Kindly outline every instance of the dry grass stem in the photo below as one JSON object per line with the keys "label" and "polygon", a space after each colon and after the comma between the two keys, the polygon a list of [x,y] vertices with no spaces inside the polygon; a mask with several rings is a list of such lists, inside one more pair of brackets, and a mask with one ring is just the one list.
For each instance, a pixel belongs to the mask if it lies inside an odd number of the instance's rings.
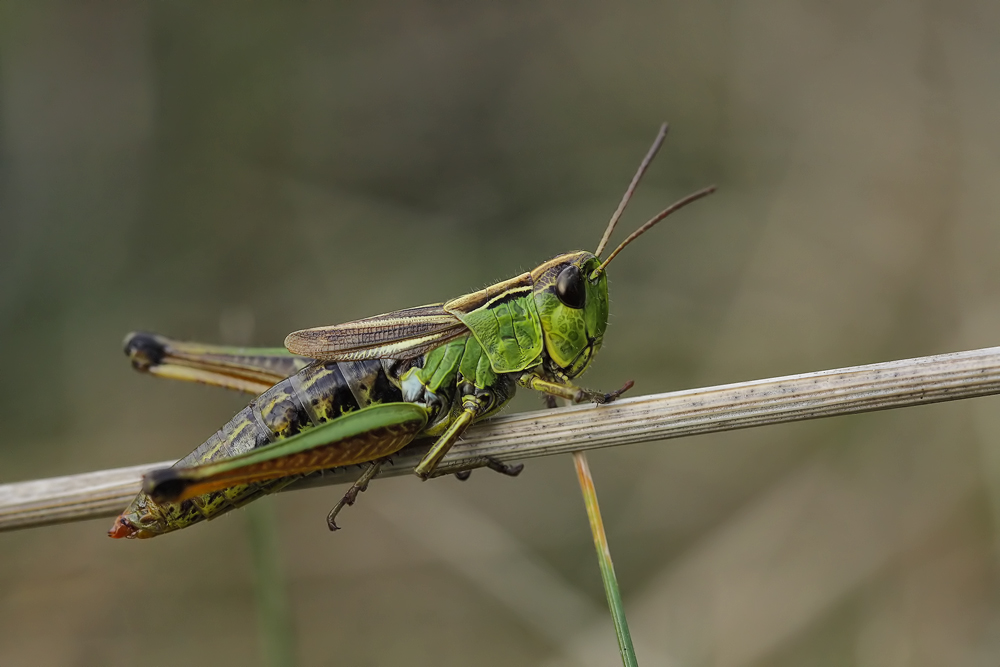
{"label": "dry grass stem", "polygon": [[[976,350],[624,399],[607,406],[585,405],[499,417],[476,427],[442,461],[442,469],[458,469],[479,458],[489,456],[508,461],[706,433],[932,403],[1000,393],[1000,346]],[[119,513],[137,491],[142,473],[171,462],[158,463],[54,478],[0,485],[0,530],[5,530],[110,516]],[[383,472],[384,476],[410,473],[427,447],[406,447]],[[292,488],[349,482],[361,474],[357,468],[320,473],[306,478]]]}

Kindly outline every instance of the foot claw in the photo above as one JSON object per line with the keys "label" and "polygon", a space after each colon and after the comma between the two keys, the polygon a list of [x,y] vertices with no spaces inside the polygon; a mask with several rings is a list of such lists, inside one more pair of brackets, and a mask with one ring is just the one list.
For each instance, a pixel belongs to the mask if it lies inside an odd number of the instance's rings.
{"label": "foot claw", "polygon": [[504,463],[491,457],[486,457],[486,466],[492,470],[508,476],[515,477],[519,475],[524,468],[524,464],[515,464],[513,465]]}
{"label": "foot claw", "polygon": [[619,389],[615,391],[601,395],[596,395],[592,397],[593,402],[600,404],[606,404],[615,400],[635,385],[633,380],[629,380]]}
{"label": "foot claw", "polygon": [[460,481],[465,481],[469,479],[471,475],[472,471],[470,470],[465,470],[454,473],[454,476]]}
{"label": "foot claw", "polygon": [[335,520],[340,511],[346,506],[353,506],[357,500],[358,494],[367,490],[369,483],[378,473],[385,460],[379,460],[370,463],[368,468],[365,472],[352,486],[344,495],[334,508],[330,511],[327,517],[327,524],[330,531],[336,531],[340,529]]}

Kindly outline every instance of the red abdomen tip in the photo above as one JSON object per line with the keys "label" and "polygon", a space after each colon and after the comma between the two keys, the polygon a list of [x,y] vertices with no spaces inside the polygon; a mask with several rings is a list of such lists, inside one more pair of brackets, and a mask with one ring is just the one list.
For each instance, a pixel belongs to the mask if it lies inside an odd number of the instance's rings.
{"label": "red abdomen tip", "polygon": [[129,538],[133,537],[138,532],[138,528],[134,527],[124,516],[119,516],[115,521],[108,533],[109,537],[114,539]]}

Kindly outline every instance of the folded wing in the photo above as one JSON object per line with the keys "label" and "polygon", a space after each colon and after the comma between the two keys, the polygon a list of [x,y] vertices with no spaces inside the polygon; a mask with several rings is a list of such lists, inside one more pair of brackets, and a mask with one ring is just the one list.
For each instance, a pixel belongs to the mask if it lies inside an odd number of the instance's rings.
{"label": "folded wing", "polygon": [[416,358],[448,341],[468,333],[468,328],[455,316],[445,311],[442,304],[433,304],[398,311],[337,325],[313,328],[294,332],[287,336],[284,342],[288,350],[295,354],[330,361],[355,361],[384,358],[407,359]]}

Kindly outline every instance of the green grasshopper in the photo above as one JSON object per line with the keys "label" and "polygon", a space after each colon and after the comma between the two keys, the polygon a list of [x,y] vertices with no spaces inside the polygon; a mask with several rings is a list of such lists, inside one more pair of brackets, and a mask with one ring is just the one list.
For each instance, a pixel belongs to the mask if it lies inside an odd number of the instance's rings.
{"label": "green grasshopper", "polygon": [[209,519],[321,470],[366,463],[366,471],[328,515],[328,526],[335,531],[337,512],[354,501],[389,458],[415,439],[433,439],[432,445],[414,471],[422,479],[454,472],[463,480],[472,468],[485,466],[514,477],[523,468],[488,459],[463,463],[460,471],[437,465],[470,425],[503,409],[520,386],[542,392],[551,406],[556,398],[607,404],[632,386],[631,382],[609,394],[581,388],[571,382],[589,367],[603,342],[609,310],[606,268],[621,250],[672,212],[714,191],[714,185],[683,198],[642,225],[602,261],[600,256],[644,172],[663,142],[668,128],[664,123],[626,191],[595,252],[577,251],[556,256],[532,271],[446,302],[411,308],[343,324],[301,330],[287,336],[284,349],[234,348],[177,342],[150,334],[135,333],[126,338],[126,351],[137,369],[165,377],[201,382],[260,394],[214,435],[172,467],[153,471],[144,477],[143,489],[108,531],[113,538],[148,538]]}

